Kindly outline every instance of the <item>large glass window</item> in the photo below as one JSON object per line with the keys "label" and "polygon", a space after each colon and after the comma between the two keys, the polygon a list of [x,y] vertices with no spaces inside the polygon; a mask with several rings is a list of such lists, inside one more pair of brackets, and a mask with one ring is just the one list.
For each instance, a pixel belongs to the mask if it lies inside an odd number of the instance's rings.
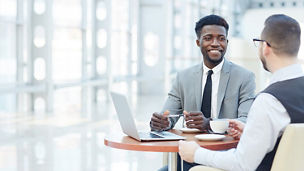
{"label": "large glass window", "polygon": [[0,20],[0,35],[1,39],[0,44],[0,83],[3,84],[11,83],[15,83],[16,77],[15,79],[16,73],[16,35],[15,31],[16,27],[14,23],[2,22]]}
{"label": "large glass window", "polygon": [[200,5],[199,1],[186,1],[178,0],[174,1],[173,18],[173,23],[172,28],[173,32],[172,37],[173,35],[172,50],[172,56],[169,56],[169,61],[172,67],[170,72],[174,72],[180,70],[196,63],[201,60],[201,55],[199,50],[196,45],[195,41],[196,39],[196,35],[194,31],[195,24],[200,17],[199,14]]}
{"label": "large glass window", "polygon": [[[15,29],[16,31],[16,13],[17,15],[16,6],[16,0],[0,0],[0,35],[1,39],[0,42],[0,86],[5,88],[11,86],[16,82],[16,34]],[[15,94],[7,94],[6,95],[4,91],[3,94],[0,94],[0,111],[14,111],[15,105]]]}
{"label": "large glass window", "polygon": [[119,0],[113,0],[112,2],[112,6],[117,8],[112,8],[112,30],[111,49],[112,69],[113,67],[112,74],[115,76],[128,75],[128,66],[129,68],[128,60],[130,60],[130,55],[129,57],[130,49],[130,43],[132,42],[129,42],[131,35],[131,31],[129,27],[129,1],[127,0],[123,1]]}
{"label": "large glass window", "polygon": [[56,82],[61,82],[74,80],[79,79],[77,80],[81,79],[81,75],[82,49],[82,44],[81,39],[82,37],[80,29],[74,28],[55,28],[54,34],[53,45],[53,51],[52,55],[53,61],[53,80]]}
{"label": "large glass window", "polygon": [[[81,0],[53,0],[53,14],[54,28],[52,46],[52,77],[55,84],[63,84],[73,82],[80,82],[82,75],[82,47],[83,49],[81,27],[82,17]],[[75,112],[75,110],[79,112],[81,107],[80,98],[81,100],[80,88],[68,87],[64,89],[56,89],[54,93],[54,107],[55,111],[62,111],[71,112],[71,111]]]}
{"label": "large glass window", "polygon": [[0,14],[1,18],[3,17],[7,17],[11,19],[14,19],[15,16],[16,18],[17,4],[16,0],[0,0]]}

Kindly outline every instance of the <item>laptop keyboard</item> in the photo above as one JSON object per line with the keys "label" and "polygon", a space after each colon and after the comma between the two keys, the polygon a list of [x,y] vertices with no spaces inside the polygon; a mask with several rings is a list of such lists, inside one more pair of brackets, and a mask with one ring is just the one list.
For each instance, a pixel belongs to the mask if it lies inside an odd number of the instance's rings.
{"label": "laptop keyboard", "polygon": [[150,133],[143,132],[139,132],[139,136],[142,138],[164,138],[164,137],[154,134],[150,132]]}
{"label": "laptop keyboard", "polygon": [[150,134],[150,137],[155,138],[163,138],[163,137],[152,133],[148,133]]}

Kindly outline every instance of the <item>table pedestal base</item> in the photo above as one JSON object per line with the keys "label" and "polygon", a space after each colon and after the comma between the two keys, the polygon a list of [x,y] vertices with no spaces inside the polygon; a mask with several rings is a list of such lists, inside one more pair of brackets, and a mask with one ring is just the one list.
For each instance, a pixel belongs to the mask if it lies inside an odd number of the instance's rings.
{"label": "table pedestal base", "polygon": [[177,153],[175,152],[169,152],[169,158],[168,167],[168,171],[177,171]]}

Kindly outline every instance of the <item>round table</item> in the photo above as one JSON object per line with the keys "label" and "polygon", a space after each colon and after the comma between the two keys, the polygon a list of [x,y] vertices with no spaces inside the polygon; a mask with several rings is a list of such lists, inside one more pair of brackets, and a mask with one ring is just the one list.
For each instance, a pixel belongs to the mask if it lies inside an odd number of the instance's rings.
{"label": "round table", "polygon": [[[176,157],[178,150],[178,141],[157,141],[141,142],[131,137],[125,135],[121,133],[114,133],[116,134],[112,134],[105,137],[104,142],[105,145],[114,148],[127,150],[138,151],[161,152],[169,152],[169,170],[176,170]],[[179,130],[173,129],[170,132],[186,137],[186,141],[195,141],[202,147],[212,150],[225,150],[229,149],[234,148],[238,145],[238,140],[235,140],[231,137],[227,136],[223,139],[219,141],[198,141],[194,136],[200,133],[184,133]]]}

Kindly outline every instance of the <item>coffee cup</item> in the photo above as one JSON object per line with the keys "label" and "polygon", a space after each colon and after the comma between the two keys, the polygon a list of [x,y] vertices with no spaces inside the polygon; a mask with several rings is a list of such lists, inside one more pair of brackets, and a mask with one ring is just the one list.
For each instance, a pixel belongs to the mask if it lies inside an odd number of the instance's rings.
{"label": "coffee cup", "polygon": [[222,134],[226,132],[228,130],[229,126],[229,120],[227,119],[218,119],[210,121],[210,125],[211,129],[214,133],[218,133]]}

